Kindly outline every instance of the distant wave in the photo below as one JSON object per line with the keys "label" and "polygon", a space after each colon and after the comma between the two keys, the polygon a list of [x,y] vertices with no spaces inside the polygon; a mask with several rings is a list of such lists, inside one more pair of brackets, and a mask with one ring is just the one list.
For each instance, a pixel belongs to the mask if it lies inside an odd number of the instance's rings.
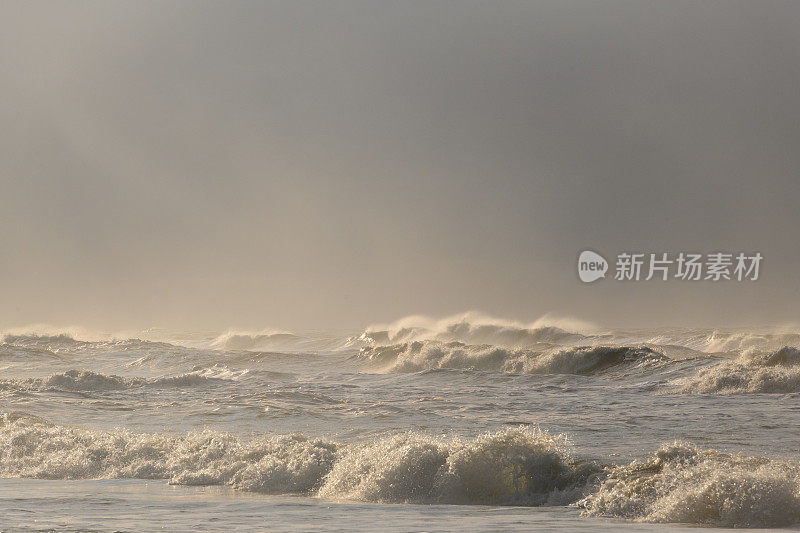
{"label": "distant wave", "polygon": [[[779,349],[784,346],[800,346],[800,333],[793,331],[758,331],[736,330],[724,331],[713,329],[669,329],[663,330],[646,330],[633,335],[639,339],[651,344],[683,346],[699,352],[712,353],[720,353],[741,352],[751,350],[771,351]],[[615,332],[612,336],[616,339],[631,337],[630,333]]]}
{"label": "distant wave", "polygon": [[335,353],[347,350],[357,349],[365,344],[354,337],[335,337],[321,335],[314,337],[303,336],[288,332],[263,331],[259,332],[228,331],[213,339],[208,347],[218,350],[299,353]]}
{"label": "distant wave", "polygon": [[[578,342],[586,337],[577,331],[578,328],[589,329],[589,325],[575,321],[544,318],[532,324],[527,324],[490,317],[472,312],[437,320],[421,316],[406,317],[392,324],[371,326],[359,338],[371,345],[385,345],[424,340],[437,340],[447,342],[462,342],[470,344],[490,344],[511,347],[523,347],[543,343],[559,343]],[[569,327],[576,329],[570,332]]]}
{"label": "distant wave", "polygon": [[333,499],[377,502],[518,505],[525,506],[564,505],[576,502],[586,516],[601,516],[649,522],[674,522],[733,527],[778,527],[800,523],[800,464],[700,449],[688,443],[666,444],[649,459],[618,466],[575,459],[565,438],[532,428],[513,428],[468,439],[434,437],[413,432],[350,444],[296,434],[265,436],[249,440],[209,430],[179,435],[131,433],[125,430],[96,431],[52,425],[32,417],[4,414],[0,423],[0,476],[52,479],[119,478],[164,479],[179,485],[228,485],[240,490],[274,494],[307,494]]}
{"label": "distant wave", "polygon": [[712,367],[703,369],[693,376],[676,380],[672,383],[682,392],[706,394],[713,393],[731,394],[736,393],[787,393],[800,392],[800,349],[789,347],[766,353],[752,351],[746,352],[736,359],[723,361]]}
{"label": "distant wave", "polygon": [[39,325],[10,329],[0,332],[0,350],[11,347],[50,350],[57,353],[73,351],[130,351],[176,347],[238,351],[331,352],[346,352],[367,346],[372,347],[419,341],[461,342],[467,344],[487,344],[509,348],[536,348],[546,345],[568,346],[605,344],[620,345],[649,345],[680,347],[697,352],[709,353],[777,350],[783,346],[800,347],[800,326],[795,325],[757,330],[692,328],[647,328],[632,330],[604,330],[576,319],[545,316],[531,323],[527,323],[494,317],[474,311],[440,318],[409,316],[387,324],[374,324],[352,335],[302,334],[282,330],[266,329],[258,331],[229,330],[220,334],[207,332],[203,333],[173,332],[157,329],[111,333],[94,332],[78,327],[58,327]]}
{"label": "distant wave", "polygon": [[715,450],[701,450],[688,443],[675,443],[661,447],[649,460],[609,469],[608,476],[596,491],[578,503],[586,515],[630,519],[646,522],[699,524],[722,527],[781,527],[800,523],[800,464],[723,453]]}
{"label": "distant wave", "polygon": [[248,351],[298,353],[334,353],[363,346],[364,342],[354,337],[321,335],[315,336],[304,336],[284,331],[265,330],[256,332],[229,330],[220,334],[178,333],[171,334],[163,331],[146,331],[134,333],[115,335],[88,333],[81,329],[41,327],[37,328],[23,328],[0,333],[0,354],[27,354],[31,355],[62,354],[87,354],[143,351],[148,353],[173,350],[230,351]]}
{"label": "distant wave", "polygon": [[83,392],[121,390],[145,387],[188,387],[218,381],[236,379],[247,371],[233,372],[222,366],[216,366],[178,375],[155,378],[125,377],[114,375],[108,375],[88,370],[80,370],[74,369],[41,378],[33,378],[0,380],[0,388],[9,389],[44,390],[53,391],[79,391]]}
{"label": "distant wave", "polygon": [[302,338],[289,332],[267,332],[253,333],[229,331],[218,336],[212,341],[211,346],[215,348],[231,350],[271,350],[278,349],[282,347],[294,347]]}
{"label": "distant wave", "polygon": [[544,374],[574,374],[589,375],[623,365],[634,365],[669,360],[666,356],[647,347],[641,346],[590,346],[556,349],[542,352],[524,349],[514,349],[488,345],[470,345],[459,342],[416,341],[394,345],[364,348],[360,354],[370,369],[383,372],[414,372],[443,369],[476,370],[494,372]]}
{"label": "distant wave", "polygon": [[70,352],[96,352],[131,351],[147,349],[171,349],[177,346],[161,341],[151,341],[133,338],[94,340],[86,340],[78,339],[67,333],[47,334],[23,333],[25,334],[6,334],[2,336],[2,343],[0,343],[0,349],[6,348],[19,348],[57,353]]}
{"label": "distant wave", "polygon": [[756,349],[765,350],[774,350],[784,346],[800,346],[800,334],[796,333],[764,333],[742,332],[730,332],[724,333],[715,331],[706,337],[703,349],[707,352],[727,352],[734,351],[739,352]]}

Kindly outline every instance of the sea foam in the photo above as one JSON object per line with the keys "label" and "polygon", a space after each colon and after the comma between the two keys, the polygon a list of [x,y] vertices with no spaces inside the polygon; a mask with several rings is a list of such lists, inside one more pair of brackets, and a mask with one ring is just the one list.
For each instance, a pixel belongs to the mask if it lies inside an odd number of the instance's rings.
{"label": "sea foam", "polygon": [[360,339],[372,346],[387,345],[413,341],[436,340],[446,342],[461,342],[473,344],[491,344],[509,347],[525,347],[542,343],[573,343],[586,338],[583,332],[594,332],[594,326],[575,320],[544,317],[530,324],[496,318],[475,312],[469,312],[440,319],[435,319],[423,316],[408,316],[391,324],[373,325],[366,329]]}
{"label": "sea foam", "polygon": [[680,392],[708,394],[719,393],[725,394],[746,393],[787,393],[800,392],[800,350],[792,347],[784,347],[776,351],[768,352],[747,351],[735,359],[722,361],[714,366],[700,370],[696,375],[676,380],[672,383]]}
{"label": "sea foam", "polygon": [[276,494],[295,493],[313,494],[334,499],[386,502],[494,503],[499,504],[535,505],[573,501],[581,496],[588,477],[600,470],[595,466],[571,461],[565,439],[531,428],[512,428],[469,440],[437,438],[413,432],[355,444],[341,444],[329,440],[307,438],[299,434],[267,436],[250,440],[208,430],[182,435],[132,433],[126,430],[95,431],[50,425],[39,420],[5,415],[0,430],[0,474],[7,477],[27,477],[51,479],[112,478],[168,479],[170,483],[189,485],[229,485],[242,490]]}
{"label": "sea foam", "polygon": [[668,361],[668,357],[645,346],[589,346],[551,349],[542,351],[508,348],[490,345],[470,345],[459,342],[416,341],[394,345],[363,348],[360,355],[369,369],[381,372],[414,372],[445,369],[472,370],[495,372],[541,374],[594,374],[617,367]]}
{"label": "sea foam", "polygon": [[800,523],[800,464],[700,449],[689,443],[678,442],[662,446],[647,459],[617,466],[577,459],[566,438],[531,427],[515,427],[469,439],[439,437],[410,432],[346,444],[297,434],[263,436],[249,439],[210,430],[182,434],[134,433],[126,430],[102,431],[57,426],[31,416],[4,414],[0,422],[0,476],[51,479],[119,478],[163,479],[177,485],[227,485],[239,490],[273,494],[301,494],[345,501],[508,505],[529,506],[577,504],[584,515],[663,523],[674,522],[736,527],[779,527]]}
{"label": "sea foam", "polygon": [[800,522],[800,465],[760,458],[728,454],[712,450],[701,450],[691,444],[678,442],[662,447],[649,459],[610,469],[609,475],[596,491],[578,503],[586,515],[631,519],[644,522],[687,523],[727,527],[776,527],[792,525]]}

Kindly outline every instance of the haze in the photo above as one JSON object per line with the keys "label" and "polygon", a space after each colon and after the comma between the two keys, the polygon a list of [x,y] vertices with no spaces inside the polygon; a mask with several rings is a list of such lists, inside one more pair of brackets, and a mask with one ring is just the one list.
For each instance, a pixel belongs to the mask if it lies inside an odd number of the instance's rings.
{"label": "haze", "polygon": [[[613,326],[785,324],[799,322],[800,76],[800,4],[793,2],[705,2],[133,2],[4,2],[0,8],[0,257],[0,324],[10,328],[31,323],[70,324],[100,328],[356,328],[413,314],[441,316],[472,309],[529,322],[547,313]],[[760,251],[764,257],[760,280],[749,283],[580,283],[574,261],[584,248],[601,252]]]}

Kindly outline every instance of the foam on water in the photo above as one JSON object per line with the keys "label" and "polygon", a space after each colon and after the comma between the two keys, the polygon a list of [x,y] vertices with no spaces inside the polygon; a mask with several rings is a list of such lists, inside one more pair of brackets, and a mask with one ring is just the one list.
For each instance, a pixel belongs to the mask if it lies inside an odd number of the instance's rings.
{"label": "foam on water", "polygon": [[509,347],[523,347],[545,342],[550,343],[562,343],[577,342],[585,338],[584,334],[596,330],[595,326],[575,320],[561,319],[546,316],[535,322],[528,324],[491,317],[475,312],[471,312],[439,319],[419,316],[406,317],[391,324],[376,325],[370,326],[359,338],[372,346],[424,340],[437,340],[445,342],[461,342],[473,344],[491,344]]}
{"label": "foam on water", "polygon": [[608,477],[597,490],[579,503],[586,515],[632,519],[647,522],[676,522],[731,527],[780,527],[800,523],[800,465],[761,458],[733,455],[711,450],[701,450],[690,444],[679,442],[661,447],[650,459],[610,469]]}
{"label": "foam on water", "polygon": [[515,349],[489,345],[469,345],[459,342],[416,341],[394,345],[364,348],[360,354],[372,370],[386,372],[414,372],[443,369],[476,370],[495,372],[541,374],[593,374],[619,366],[668,361],[666,356],[644,346],[588,346],[537,351],[526,349]]}
{"label": "foam on water", "polygon": [[647,522],[675,522],[734,527],[777,527],[800,523],[800,464],[702,449],[680,442],[663,446],[648,459],[621,466],[602,466],[596,462],[577,460],[565,438],[533,428],[511,428],[470,439],[445,438],[412,432],[348,444],[294,434],[257,437],[249,440],[210,430],[174,435],[159,433],[133,433],[126,430],[96,431],[58,426],[31,417],[4,414],[0,428],[0,476],[51,479],[122,478],[163,479],[178,485],[228,485],[240,490],[274,494],[304,494],[332,499],[374,502],[518,505],[524,506],[563,505],[576,502],[585,515],[619,518]]}
{"label": "foam on water", "polygon": [[246,441],[231,435],[208,430],[184,435],[138,434],[125,431],[92,431],[51,425],[39,420],[5,414],[0,432],[0,474],[7,477],[27,477],[52,479],[101,478],[168,479],[171,483],[190,485],[229,485],[242,490],[276,494],[295,493],[313,493],[329,498],[382,502],[493,503],[531,505],[577,500],[590,475],[600,470],[590,464],[581,465],[570,462],[565,439],[534,429],[514,428],[468,441],[438,438],[410,433],[358,444],[345,445],[322,439],[310,439],[298,434],[269,436]]}
{"label": "foam on water", "polygon": [[211,347],[228,350],[272,350],[296,346],[302,338],[290,332],[265,330],[257,333],[250,332],[228,331],[213,339]]}
{"label": "foam on water", "polygon": [[565,439],[539,430],[518,428],[481,436],[471,442],[458,439],[446,440],[411,433],[388,438],[369,444],[349,447],[333,468],[320,492],[321,496],[368,501],[389,502],[525,505],[562,504],[577,499],[582,492],[589,477],[598,471],[593,464],[572,462],[567,453]]}
{"label": "foam on water", "polygon": [[69,353],[76,354],[87,354],[118,352],[125,352],[160,349],[167,350],[176,348],[176,346],[167,342],[144,340],[137,338],[112,338],[96,340],[86,340],[75,337],[67,333],[59,333],[51,335],[27,334],[7,334],[3,336],[0,350],[19,348],[59,354]]}
{"label": "foam on water", "polygon": [[714,393],[730,394],[739,393],[787,393],[800,392],[800,349],[788,347],[768,353],[749,351],[734,359],[723,361],[713,367],[701,369],[696,375],[675,380],[674,384],[680,392],[709,394]]}
{"label": "foam on water", "polygon": [[178,375],[154,378],[126,377],[105,374],[83,369],[72,369],[43,378],[33,378],[0,380],[0,389],[15,389],[53,391],[99,391],[122,390],[146,387],[187,387],[209,383],[222,380],[235,380],[246,374],[247,371],[232,371],[219,365],[213,367],[202,369]]}
{"label": "foam on water", "polygon": [[[800,386],[799,328],[752,330],[681,329],[603,330],[588,325],[548,319],[526,324],[469,313],[439,320],[416,316],[358,333],[285,332],[276,330],[180,333],[157,330],[108,335],[63,328],[35,328],[4,332],[0,346],[0,411],[7,411],[0,425],[0,476],[55,479],[159,479],[178,485],[218,485],[255,493],[295,494],[341,501],[511,505],[573,505],[565,513],[659,523],[676,522],[720,526],[782,526],[800,523],[797,436],[792,423]],[[706,450],[681,442],[653,449],[676,439],[703,442]],[[529,426],[536,423],[553,430],[552,434]],[[732,455],[711,448],[738,451],[748,455]],[[573,448],[560,433],[567,433],[577,444]]]}
{"label": "foam on water", "polygon": [[714,331],[705,339],[703,350],[707,352],[729,352],[734,351],[738,352],[757,349],[764,350],[773,350],[785,345],[800,345],[800,334],[792,332],[760,333],[744,332],[723,332]]}

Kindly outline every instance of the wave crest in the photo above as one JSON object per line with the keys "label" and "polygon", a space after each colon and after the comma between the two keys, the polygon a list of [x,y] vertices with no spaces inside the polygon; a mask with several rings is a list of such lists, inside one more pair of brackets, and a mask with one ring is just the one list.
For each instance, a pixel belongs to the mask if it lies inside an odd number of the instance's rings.
{"label": "wave crest", "polygon": [[0,345],[0,349],[11,350],[23,350],[27,353],[70,354],[74,353],[85,354],[101,354],[121,352],[134,352],[148,350],[172,350],[179,346],[165,342],[145,340],[137,338],[114,338],[95,340],[83,340],[70,333],[41,334],[35,333],[22,333],[20,334],[5,334]]}
{"label": "wave crest", "polygon": [[522,505],[533,506],[571,502],[579,498],[589,477],[599,471],[593,464],[571,462],[565,451],[566,440],[536,429],[511,428],[501,432],[483,435],[472,441],[456,439],[449,441],[413,434],[400,435],[352,450],[336,463],[320,491],[320,496],[364,501],[389,502]]}
{"label": "wave crest", "polygon": [[758,349],[763,350],[774,350],[786,345],[800,345],[800,334],[792,332],[779,332],[765,333],[743,332],[724,332],[714,331],[706,337],[703,348],[707,352],[728,352],[732,351],[739,352]]}
{"label": "wave crest", "polygon": [[660,447],[650,458],[625,465],[603,467],[594,462],[574,460],[566,439],[534,428],[512,428],[471,439],[444,439],[412,432],[349,445],[298,434],[265,436],[247,441],[232,435],[209,430],[180,435],[132,433],[126,430],[96,431],[56,426],[35,418],[5,413],[0,420],[0,476],[54,479],[116,478],[163,479],[179,485],[227,485],[240,490],[274,494],[298,493],[335,499],[393,503],[490,504],[532,506],[577,503],[584,515],[663,523],[684,523],[736,527],[779,527],[800,523],[800,464],[700,449],[691,444],[678,442]]}
{"label": "wave crest", "polygon": [[223,366],[216,365],[212,367],[201,369],[179,375],[154,378],[126,377],[105,374],[83,369],[72,369],[43,378],[31,378],[15,380],[0,380],[1,387],[6,389],[13,388],[32,390],[83,392],[123,390],[145,387],[188,387],[211,383],[216,381],[235,380],[245,374],[246,370],[237,372],[231,371]]}
{"label": "wave crest", "polygon": [[508,347],[522,347],[535,345],[541,343],[561,343],[578,342],[586,337],[577,329],[591,329],[590,325],[571,320],[557,319],[545,317],[531,324],[527,324],[490,317],[474,312],[470,312],[437,320],[422,316],[407,317],[392,324],[371,326],[359,338],[373,346],[388,345],[406,342],[429,340],[436,340],[444,342],[462,342],[472,344],[490,344]]}
{"label": "wave crest", "polygon": [[747,352],[733,360],[725,360],[710,368],[703,369],[693,376],[677,380],[674,383],[681,392],[705,394],[720,393],[724,394],[747,393],[787,393],[800,392],[800,349],[787,346],[772,352]]}
{"label": "wave crest", "polygon": [[253,333],[229,331],[220,335],[213,340],[211,346],[218,349],[251,351],[252,350],[277,350],[295,347],[301,338],[294,334],[286,332],[266,332]]}
{"label": "wave crest", "polygon": [[569,374],[590,375],[620,366],[669,360],[665,355],[643,346],[588,346],[551,350],[542,352],[524,349],[514,349],[488,345],[470,345],[458,342],[415,341],[389,346],[382,346],[362,349],[361,356],[372,370],[387,372],[416,372],[430,370],[450,369],[513,373],[546,374]]}
{"label": "wave crest", "polygon": [[690,444],[678,442],[661,448],[648,460],[610,469],[609,474],[596,491],[578,503],[585,515],[631,519],[644,522],[700,524],[727,527],[776,527],[793,525],[800,522],[800,469],[796,464],[783,463],[767,459],[727,454],[712,450],[701,450]]}
{"label": "wave crest", "polygon": [[84,430],[50,425],[34,419],[4,415],[0,428],[0,475],[52,479],[115,478],[168,479],[172,484],[195,485],[228,485],[241,490],[275,494],[303,493],[338,499],[383,502],[496,503],[522,505],[571,502],[581,497],[588,478],[599,471],[599,467],[571,461],[566,451],[566,440],[536,429],[514,428],[468,440],[447,440],[411,433],[359,444],[343,445],[323,439],[310,439],[298,434],[269,436],[246,442],[234,436],[209,430],[180,436],[161,434],[135,434],[122,429],[114,432]]}

